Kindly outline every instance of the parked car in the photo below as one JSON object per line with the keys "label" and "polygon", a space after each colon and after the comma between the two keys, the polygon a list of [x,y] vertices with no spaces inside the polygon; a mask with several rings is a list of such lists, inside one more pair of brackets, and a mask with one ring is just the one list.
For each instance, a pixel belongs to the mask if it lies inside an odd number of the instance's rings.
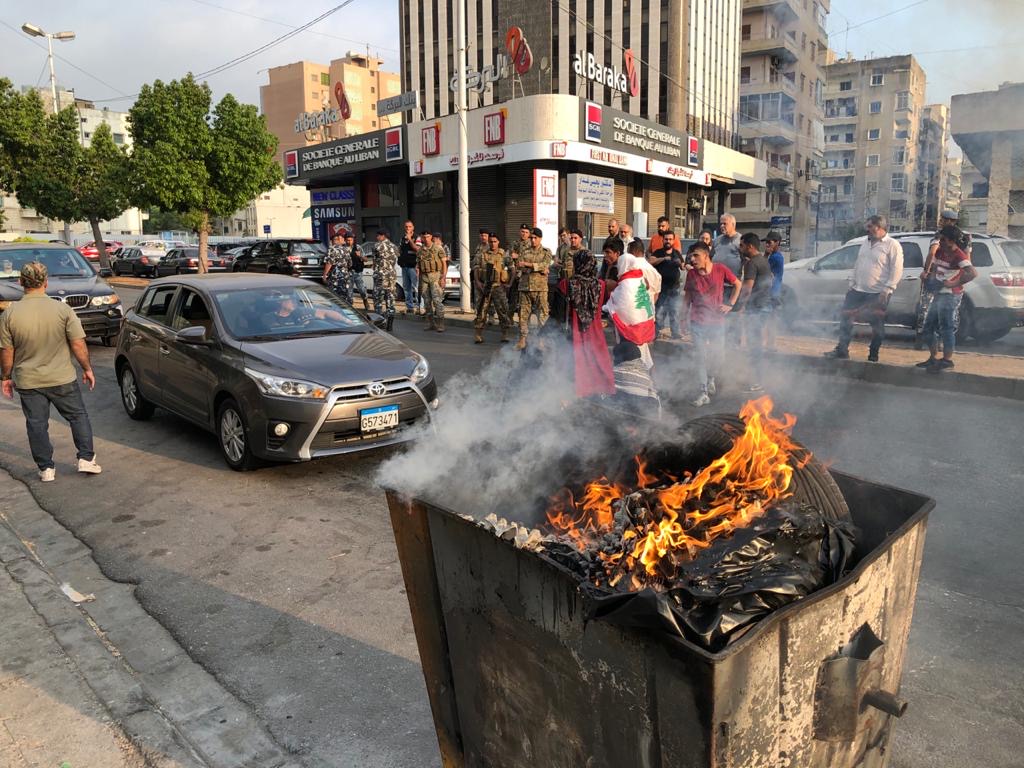
{"label": "parked car", "polygon": [[120,330],[123,314],[120,298],[79,251],[66,245],[9,243],[0,245],[0,315],[14,302],[20,300],[24,293],[19,281],[20,270],[25,263],[36,261],[43,263],[48,269],[48,295],[70,306],[75,311],[87,336],[100,338],[106,346],[110,346]]}
{"label": "parked car", "polygon": [[[94,240],[76,249],[90,262],[99,262],[99,257],[98,248]],[[105,246],[109,257],[112,257],[115,251],[124,245],[118,241],[106,241]]]}
{"label": "parked car", "polygon": [[158,265],[166,255],[166,250],[154,248],[150,246],[136,245],[123,247],[116,258],[111,262],[111,270],[115,276],[121,276],[127,274],[137,277],[156,277]]}
{"label": "parked car", "polygon": [[320,279],[323,271],[323,262],[326,255],[326,247],[316,241],[305,239],[285,239],[278,238],[263,240],[254,244],[246,251],[235,259],[231,270],[237,272],[262,272],[314,279]]}
{"label": "parked car", "polygon": [[[960,311],[959,339],[973,338],[984,344],[1005,336],[1015,326],[1024,325],[1024,242],[972,233],[973,244],[972,259],[979,276],[966,285]],[[838,320],[838,310],[842,303],[859,249],[865,238],[860,236],[822,256],[803,259],[786,264],[783,291],[783,317],[791,322],[802,318]],[[888,305],[886,324],[915,328],[916,305],[920,290],[920,275],[934,233],[930,232],[893,233],[903,248],[904,260],[903,276]]]}
{"label": "parked car", "polygon": [[426,359],[379,329],[321,285],[282,275],[228,274],[162,278],[149,285],[134,309],[129,310],[114,360],[124,409],[132,419],[148,419],[158,405],[215,433],[223,456],[232,470],[252,469],[262,460],[299,461],[393,444],[410,438],[410,426],[428,418],[437,404],[437,388]]}
{"label": "parked car", "polygon": [[[160,260],[156,266],[156,276],[158,277],[174,274],[198,273],[199,269],[199,247],[187,247],[169,250],[164,258]],[[230,268],[232,260],[219,256],[213,250],[208,250],[207,262],[208,272],[224,272]]]}
{"label": "parked car", "polygon": [[[451,260],[448,265],[445,278],[444,291],[446,299],[456,298],[460,295],[461,287],[461,273],[457,261]],[[373,287],[372,258],[372,252],[375,241],[361,243],[360,247],[364,256],[365,266],[361,277],[368,296],[372,297]],[[404,290],[399,272],[396,288],[396,302],[404,302],[405,298]]]}

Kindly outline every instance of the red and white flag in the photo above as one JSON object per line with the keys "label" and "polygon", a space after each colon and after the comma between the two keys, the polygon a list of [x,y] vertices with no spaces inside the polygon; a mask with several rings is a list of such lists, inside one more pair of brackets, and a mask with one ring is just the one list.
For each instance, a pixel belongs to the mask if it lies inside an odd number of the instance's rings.
{"label": "red and white flag", "polygon": [[620,259],[620,263],[625,260],[628,271],[619,274],[618,283],[605,306],[621,337],[640,346],[653,342],[656,333],[654,298],[649,288],[644,269],[629,263],[630,259]]}

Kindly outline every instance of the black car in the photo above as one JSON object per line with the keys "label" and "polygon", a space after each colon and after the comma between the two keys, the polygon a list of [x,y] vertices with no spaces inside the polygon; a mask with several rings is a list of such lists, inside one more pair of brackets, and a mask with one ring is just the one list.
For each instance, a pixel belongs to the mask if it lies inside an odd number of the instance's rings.
{"label": "black car", "polygon": [[[156,266],[156,276],[160,277],[174,274],[178,275],[182,274],[197,273],[199,269],[199,247],[173,248]],[[207,263],[209,272],[221,272],[226,271],[230,268],[232,261],[216,254],[214,250],[208,248]]]}
{"label": "black car", "polygon": [[318,242],[306,239],[268,239],[254,244],[244,253],[235,259],[231,270],[238,272],[261,272],[307,278],[318,279],[322,277],[326,247]]}
{"label": "black car", "polygon": [[0,315],[12,303],[21,299],[24,293],[19,281],[20,270],[25,263],[39,261],[47,267],[48,275],[47,294],[56,300],[62,301],[74,310],[88,336],[101,338],[105,345],[111,346],[120,329],[123,318],[123,311],[120,299],[94,268],[77,250],[66,245],[0,243]]}
{"label": "black car", "polygon": [[215,433],[227,465],[236,470],[252,469],[260,460],[301,461],[398,443],[411,437],[410,426],[427,418],[437,405],[437,388],[426,359],[378,328],[323,286],[286,276],[227,274],[163,278],[153,282],[127,316],[114,359],[123,405],[130,418],[142,420],[152,415],[155,406],[163,407]]}
{"label": "black car", "polygon": [[124,246],[121,251],[111,263],[111,268],[114,276],[130,275],[136,277],[154,277],[158,276],[157,270],[160,263],[167,254],[163,251],[143,246]]}

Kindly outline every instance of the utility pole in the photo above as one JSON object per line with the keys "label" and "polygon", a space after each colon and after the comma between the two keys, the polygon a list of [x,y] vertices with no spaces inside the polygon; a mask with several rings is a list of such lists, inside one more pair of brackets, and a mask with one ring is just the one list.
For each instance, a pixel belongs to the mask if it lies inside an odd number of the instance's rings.
{"label": "utility pole", "polygon": [[458,134],[458,182],[457,186],[458,206],[458,232],[457,243],[459,258],[460,284],[460,308],[463,313],[471,312],[469,239],[468,180],[468,141],[466,120],[467,100],[466,73],[467,66],[466,55],[466,0],[456,0],[456,46],[458,87],[457,92]]}

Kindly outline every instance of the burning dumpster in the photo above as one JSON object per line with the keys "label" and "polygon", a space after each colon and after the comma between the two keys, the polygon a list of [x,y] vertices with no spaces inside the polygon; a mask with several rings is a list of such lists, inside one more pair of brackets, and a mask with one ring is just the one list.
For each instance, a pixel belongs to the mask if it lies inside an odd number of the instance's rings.
{"label": "burning dumpster", "polygon": [[749,406],[740,420],[697,420],[678,444],[637,453],[630,472],[590,479],[580,467],[569,470],[582,480],[555,490],[536,519],[489,521],[389,491],[388,501],[444,765],[477,767],[842,768],[885,766],[893,721],[907,706],[897,697],[931,499],[822,468],[761,407]]}

